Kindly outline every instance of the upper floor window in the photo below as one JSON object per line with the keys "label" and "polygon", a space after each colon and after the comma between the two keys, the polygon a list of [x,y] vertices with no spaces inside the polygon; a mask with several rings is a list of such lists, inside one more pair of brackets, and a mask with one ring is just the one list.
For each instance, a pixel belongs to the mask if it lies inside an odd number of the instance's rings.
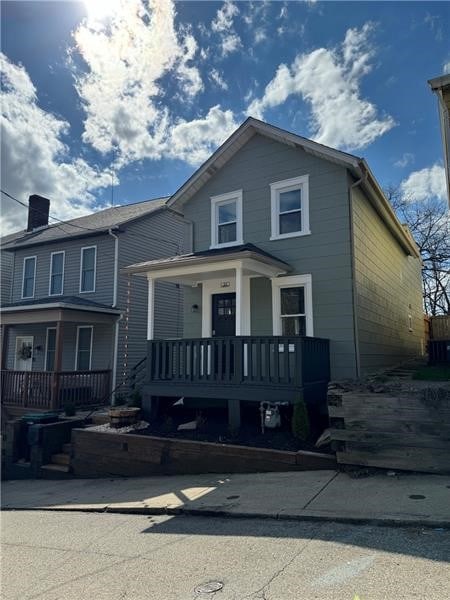
{"label": "upper floor window", "polygon": [[59,252],[55,252],[51,254],[50,265],[49,295],[60,295],[63,293],[64,277],[64,270],[65,254],[63,250]]}
{"label": "upper floor window", "polygon": [[271,190],[271,206],[272,224],[271,239],[278,239],[309,234],[309,187],[308,185],[309,175],[299,177],[277,182],[270,184]]}
{"label": "upper floor window", "polygon": [[81,249],[80,281],[80,293],[91,292],[95,292],[96,276],[96,260],[97,246],[91,246],[89,247],[85,247]]}
{"label": "upper floor window", "polygon": [[217,196],[211,198],[211,247],[218,247],[243,244],[242,225],[242,190],[237,191]]}
{"label": "upper floor window", "polygon": [[37,259],[35,255],[31,257],[25,257],[23,264],[23,271],[22,294],[22,298],[30,298],[34,297],[35,291],[36,264]]}

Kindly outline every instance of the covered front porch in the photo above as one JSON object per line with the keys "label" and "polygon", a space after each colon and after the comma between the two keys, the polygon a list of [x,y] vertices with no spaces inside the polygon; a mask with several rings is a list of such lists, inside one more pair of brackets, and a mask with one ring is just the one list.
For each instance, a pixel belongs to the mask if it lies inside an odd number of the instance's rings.
{"label": "covered front porch", "polygon": [[1,381],[2,403],[8,410],[62,410],[68,405],[78,408],[100,405],[109,400],[115,365],[115,325],[119,316],[119,311],[92,302],[66,299],[57,301],[44,299],[43,301],[36,301],[2,307],[2,348]]}
{"label": "covered front porch", "polygon": [[[313,337],[312,290],[310,275],[291,275],[288,264],[251,245],[195,253],[126,267],[125,273],[146,277],[148,282],[148,352],[146,390],[150,396],[179,396],[228,400],[230,414],[238,414],[239,401],[279,401],[295,403],[303,397],[307,403],[324,399],[330,371],[328,339]],[[184,335],[182,339],[155,339],[155,289],[160,281],[168,281],[183,286],[183,325]],[[237,415],[233,423],[240,421]]]}

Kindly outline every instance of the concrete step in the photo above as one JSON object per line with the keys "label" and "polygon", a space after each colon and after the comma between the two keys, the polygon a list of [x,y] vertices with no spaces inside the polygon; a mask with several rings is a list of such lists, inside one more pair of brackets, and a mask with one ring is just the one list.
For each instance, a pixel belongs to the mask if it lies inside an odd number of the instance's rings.
{"label": "concrete step", "polygon": [[70,463],[70,455],[65,453],[56,453],[58,454],[53,454],[51,458],[52,463],[58,465],[64,465],[68,466]]}
{"label": "concrete step", "polygon": [[72,448],[72,444],[70,443],[65,443],[67,444],[63,444],[62,449],[63,453],[68,454],[70,455],[71,453]]}
{"label": "concrete step", "polygon": [[68,479],[73,477],[71,476],[69,465],[47,464],[40,467],[41,475],[43,479],[49,479],[53,480]]}

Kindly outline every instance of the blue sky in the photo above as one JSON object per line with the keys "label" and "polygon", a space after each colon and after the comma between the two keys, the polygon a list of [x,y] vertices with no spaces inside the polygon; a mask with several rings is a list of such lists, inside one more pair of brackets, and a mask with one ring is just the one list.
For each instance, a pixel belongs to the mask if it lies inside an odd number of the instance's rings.
{"label": "blue sky", "polygon": [[[382,185],[399,184],[405,193],[418,200],[445,194],[437,103],[426,81],[450,70],[450,2],[185,2],[126,0],[87,0],[83,2],[2,2],[2,188],[24,202],[32,192],[50,197],[54,216],[68,218],[101,208],[111,201],[111,181],[116,205],[171,194],[249,114],[299,134],[366,158]],[[5,232],[25,226],[26,210],[2,197],[2,225]]]}

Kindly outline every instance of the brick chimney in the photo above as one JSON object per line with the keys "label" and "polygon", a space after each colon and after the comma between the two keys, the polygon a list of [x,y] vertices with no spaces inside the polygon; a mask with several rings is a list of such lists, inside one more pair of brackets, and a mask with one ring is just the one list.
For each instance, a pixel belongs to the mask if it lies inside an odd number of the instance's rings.
{"label": "brick chimney", "polygon": [[32,231],[38,228],[47,226],[49,221],[49,216],[50,200],[37,194],[34,194],[29,197],[28,222],[27,231]]}

